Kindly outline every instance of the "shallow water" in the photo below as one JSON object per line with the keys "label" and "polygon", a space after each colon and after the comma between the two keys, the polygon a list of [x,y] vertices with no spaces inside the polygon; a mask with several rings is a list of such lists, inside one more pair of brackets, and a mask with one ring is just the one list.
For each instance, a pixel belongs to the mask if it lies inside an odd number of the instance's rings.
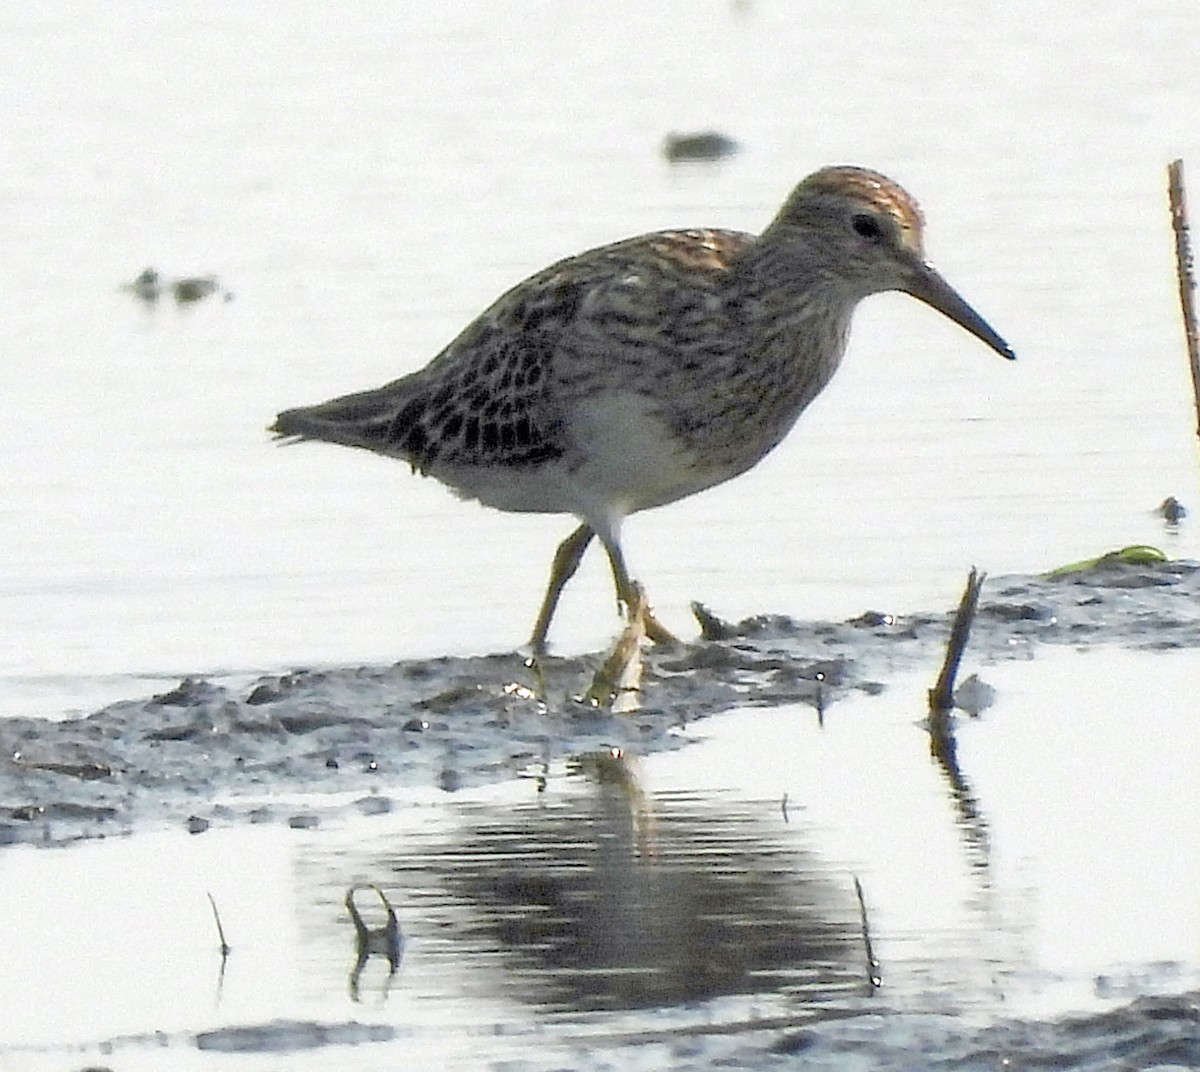
{"label": "shallow water", "polygon": [[[650,1067],[666,1058],[682,1067],[769,1067],[801,1044],[816,1067],[911,1066],[964,1053],[1029,1054],[1067,1068],[1108,1068],[1127,1047],[1131,1001],[1158,1000],[1141,1046],[1184,1047],[1198,1036],[1170,995],[1200,992],[1197,951],[1200,811],[1190,655],[1061,650],[984,669],[998,699],[981,717],[958,722],[953,770],[935,760],[922,719],[926,679],[904,676],[881,694],[845,698],[819,718],[811,705],[731,711],[685,729],[688,747],[622,762],[552,763],[542,783],[532,778],[449,795],[434,791],[401,793],[387,812],[304,830],[238,824],[194,837],[173,830],[58,849],[8,848],[0,863],[0,905],[7,921],[0,1068],[59,1068],[68,1054],[137,1070],[169,1056],[173,1068],[242,1067],[327,1067],[332,1060],[371,1070],[416,1061],[463,1068]],[[354,937],[341,900],[351,884],[376,883],[396,905],[408,942],[394,978],[378,955],[354,978]],[[206,892],[216,899],[233,952],[222,974]],[[378,905],[361,897],[364,915],[380,923]],[[867,958],[862,910],[876,965]]]}
{"label": "shallow water", "polygon": [[[0,125],[10,166],[0,187],[0,213],[7,222],[0,464],[8,477],[0,508],[0,714],[82,711],[146,688],[146,678],[509,650],[526,637],[552,550],[567,520],[501,516],[461,502],[395,464],[331,447],[274,449],[263,430],[278,409],[382,382],[423,364],[496,294],[556,257],[646,229],[699,223],[761,229],[797,178],[830,161],[857,161],[894,174],[926,204],[931,257],[1019,351],[1012,367],[907,298],[878,297],[861,309],[845,368],[779,452],[742,480],[628,524],[628,554],[665,620],[685,629],[693,597],[731,618],[770,610],[809,618],[949,605],[971,562],[994,572],[1039,570],[1130,542],[1164,542],[1171,553],[1198,557],[1194,524],[1168,535],[1150,511],[1167,494],[1192,499],[1196,464],[1163,192],[1166,160],[1197,149],[1192,2],[1163,0],[1150,16],[1117,2],[1051,11],[1023,2],[952,17],[938,8],[868,2],[830,9],[657,0],[598,11],[474,0],[380,13],[376,4],[257,4],[225,11],[104,9],[54,0],[0,11]],[[589,560],[566,599],[554,637],[566,652],[599,648],[615,628],[603,563]],[[145,308],[117,288],[149,263],[169,274],[216,273],[235,299]],[[670,168],[658,152],[666,131],[719,127],[743,146],[719,167]]]}

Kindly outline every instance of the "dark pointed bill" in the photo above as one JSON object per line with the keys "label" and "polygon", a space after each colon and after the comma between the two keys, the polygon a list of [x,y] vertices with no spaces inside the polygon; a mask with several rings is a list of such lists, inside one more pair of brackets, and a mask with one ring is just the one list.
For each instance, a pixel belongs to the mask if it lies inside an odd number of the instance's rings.
{"label": "dark pointed bill", "polygon": [[1007,359],[1014,360],[1016,355],[1007,343],[930,264],[919,262],[914,265],[908,292],[958,324]]}

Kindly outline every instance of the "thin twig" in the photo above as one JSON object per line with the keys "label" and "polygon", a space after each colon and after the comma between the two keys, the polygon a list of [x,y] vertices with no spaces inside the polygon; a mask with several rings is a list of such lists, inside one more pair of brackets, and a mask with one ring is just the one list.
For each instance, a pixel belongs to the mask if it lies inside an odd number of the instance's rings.
{"label": "thin twig", "polygon": [[935,686],[928,694],[931,713],[943,715],[951,711],[954,706],[953,694],[956,675],[961,658],[969,637],[970,628],[976,611],[980,592],[986,573],[980,573],[972,567],[952,625],[945,660]]}
{"label": "thin twig", "polygon": [[231,948],[227,942],[216,903],[210,892],[206,891],[206,895],[210,903],[220,943],[220,950],[223,960],[229,956]]}
{"label": "thin twig", "polygon": [[873,991],[882,986],[881,966],[875,955],[871,938],[867,911],[861,883],[855,874],[853,880],[860,913],[861,932],[864,945],[868,980]]}
{"label": "thin twig", "polygon": [[1192,380],[1197,418],[1197,435],[1200,436],[1200,338],[1198,334],[1195,301],[1194,259],[1192,254],[1182,160],[1177,159],[1168,166],[1168,190],[1172,224],[1174,230],[1178,289]]}

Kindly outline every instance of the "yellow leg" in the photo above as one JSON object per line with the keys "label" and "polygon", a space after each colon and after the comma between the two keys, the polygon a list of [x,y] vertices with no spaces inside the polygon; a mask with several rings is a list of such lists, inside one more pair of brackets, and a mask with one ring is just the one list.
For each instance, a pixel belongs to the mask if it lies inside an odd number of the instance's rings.
{"label": "yellow leg", "polygon": [[604,540],[611,564],[618,601],[623,608],[628,620],[636,614],[640,619],[642,628],[646,637],[656,644],[674,645],[679,643],[678,639],[655,618],[651,611],[640,586],[629,577],[619,545],[608,540]]}
{"label": "yellow leg", "polygon": [[555,553],[549,582],[530,641],[530,646],[535,656],[544,653],[548,629],[563,589],[577,570],[585,550],[595,534],[592,528],[585,523],[571,533],[560,545]]}
{"label": "yellow leg", "polygon": [[626,609],[627,621],[612,651],[595,673],[591,685],[582,697],[584,703],[597,707],[610,708],[616,713],[629,713],[637,710],[640,705],[640,691],[642,671],[641,642],[645,634],[646,605],[641,587],[635,583]]}
{"label": "yellow leg", "polygon": [[[549,581],[529,643],[535,657],[544,653],[549,627],[563,590],[577,570],[586,550],[596,533],[589,524],[583,523],[559,545],[554,557]],[[612,568],[618,604],[628,618],[632,608],[640,604],[645,635],[653,642],[659,644],[678,644],[677,638],[654,617],[635,583],[629,578],[619,546],[604,540]]]}

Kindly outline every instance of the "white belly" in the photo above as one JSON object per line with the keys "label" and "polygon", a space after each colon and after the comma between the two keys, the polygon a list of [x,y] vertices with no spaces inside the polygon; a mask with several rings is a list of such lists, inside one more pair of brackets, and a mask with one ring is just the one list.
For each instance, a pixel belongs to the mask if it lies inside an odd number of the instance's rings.
{"label": "white belly", "polygon": [[561,459],[535,466],[458,467],[440,471],[435,475],[463,495],[498,509],[517,512],[563,512],[589,519],[622,517],[640,510],[668,503],[709,487],[734,474],[715,474],[705,470],[655,413],[644,396],[625,392],[608,392],[582,402],[566,419],[566,439],[574,446]]}

